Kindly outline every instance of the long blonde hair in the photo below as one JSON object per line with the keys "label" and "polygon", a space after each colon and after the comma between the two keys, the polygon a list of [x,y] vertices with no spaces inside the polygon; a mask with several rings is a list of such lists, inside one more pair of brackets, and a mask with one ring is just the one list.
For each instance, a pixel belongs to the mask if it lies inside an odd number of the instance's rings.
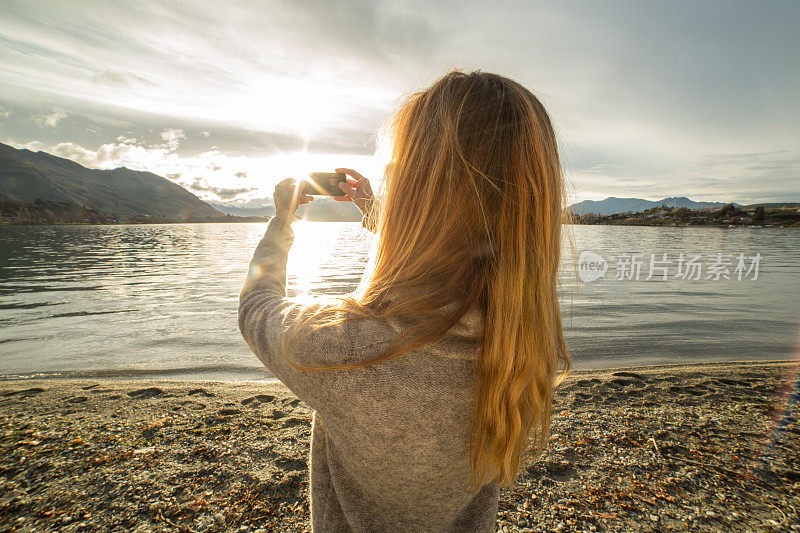
{"label": "long blonde hair", "polygon": [[[529,438],[533,455],[540,454],[549,438],[553,387],[561,383],[572,367],[563,337],[557,290],[562,220],[565,204],[565,187],[554,130],[544,106],[529,90],[513,80],[491,73],[451,71],[425,90],[411,94],[394,113],[389,126],[394,148],[383,182],[385,196],[380,209],[370,212],[379,237],[374,257],[358,291],[316,311],[283,340],[282,351],[294,368],[311,371],[351,369],[371,365],[439,340],[476,305],[483,313],[484,329],[475,340],[479,350],[470,435],[472,473],[469,482],[475,491],[487,481],[510,486],[519,474]],[[330,366],[302,366],[288,359],[291,344],[307,322],[315,321],[314,330],[357,317],[380,320],[405,319],[411,324],[385,351],[369,360]],[[411,296],[401,300],[387,298],[389,289],[412,289]],[[559,361],[563,362],[563,373],[553,383]],[[438,287],[434,292],[418,291],[432,285]]]}

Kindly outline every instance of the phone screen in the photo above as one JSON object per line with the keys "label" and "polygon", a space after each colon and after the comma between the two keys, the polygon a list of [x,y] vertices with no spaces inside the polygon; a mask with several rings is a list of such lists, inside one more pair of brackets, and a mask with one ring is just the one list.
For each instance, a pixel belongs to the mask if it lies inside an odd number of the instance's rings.
{"label": "phone screen", "polygon": [[340,196],[344,195],[339,186],[339,182],[346,182],[346,175],[343,173],[332,173],[316,172],[310,174],[310,181],[306,180],[302,183],[300,190],[300,194],[312,195],[335,196]]}

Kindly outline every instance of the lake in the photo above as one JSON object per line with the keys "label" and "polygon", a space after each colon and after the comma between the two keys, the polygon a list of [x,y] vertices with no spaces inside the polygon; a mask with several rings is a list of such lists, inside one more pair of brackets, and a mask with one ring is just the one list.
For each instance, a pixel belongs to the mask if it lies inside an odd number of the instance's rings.
{"label": "lake", "polygon": [[[143,377],[178,379],[256,380],[272,378],[242,340],[237,325],[237,300],[248,262],[265,227],[265,223],[106,226],[0,226],[0,372],[5,378],[58,376]],[[705,361],[793,359],[800,318],[800,233],[795,229],[585,226],[571,226],[575,255],[566,244],[562,276],[562,308],[566,338],[575,369]],[[288,264],[288,296],[346,293],[354,289],[365,267],[372,236],[357,223],[323,223],[298,221],[293,225],[296,236]]]}

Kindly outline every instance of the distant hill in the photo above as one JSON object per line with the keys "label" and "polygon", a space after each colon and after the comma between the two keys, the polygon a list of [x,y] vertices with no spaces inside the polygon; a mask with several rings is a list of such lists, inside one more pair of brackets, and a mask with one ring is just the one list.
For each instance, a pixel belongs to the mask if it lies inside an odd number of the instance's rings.
{"label": "distant hill", "polygon": [[362,214],[352,202],[341,202],[325,197],[315,196],[315,200],[308,204],[299,207],[297,211],[297,216],[307,220],[318,221],[362,221]]}
{"label": "distant hill", "polygon": [[685,197],[670,197],[655,201],[637,198],[623,198],[609,197],[601,201],[587,200],[573,204],[568,208],[576,215],[590,214],[606,215],[629,212],[639,212],[663,205],[670,207],[684,207],[691,210],[720,208],[727,204],[726,202],[697,202]]}
{"label": "distant hill", "polygon": [[[314,201],[298,208],[296,215],[300,218],[313,221],[361,221],[362,215],[356,206],[351,202],[342,202],[316,195]],[[269,217],[275,215],[274,206],[252,207],[238,207],[234,205],[211,203],[214,208],[226,214],[249,217],[254,216]]]}
{"label": "distant hill", "polygon": [[234,205],[230,205],[220,204],[212,202],[207,202],[215,209],[227,215],[247,217],[272,217],[275,213],[274,207],[270,206],[255,207],[253,208],[238,207]]}
{"label": "distant hill", "polygon": [[150,216],[179,221],[220,218],[224,215],[185,189],[167,179],[152,173],[132,170],[122,167],[111,170],[90,169],[72,161],[46,153],[19,149],[0,143],[0,198],[28,202],[43,200],[83,205],[99,212],[110,212],[124,216]]}
{"label": "distant hill", "polygon": [[775,202],[773,203],[768,203],[752,204],[744,206],[746,208],[755,208],[760,206],[766,209],[772,208],[775,209],[796,209],[800,208],[800,202]]}

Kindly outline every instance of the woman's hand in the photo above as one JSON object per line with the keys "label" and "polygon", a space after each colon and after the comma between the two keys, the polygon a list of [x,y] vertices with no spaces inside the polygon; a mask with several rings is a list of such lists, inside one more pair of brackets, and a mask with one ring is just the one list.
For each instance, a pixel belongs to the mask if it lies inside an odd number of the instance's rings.
{"label": "woman's hand", "polygon": [[294,219],[294,215],[298,206],[306,204],[314,200],[311,195],[300,195],[295,183],[294,178],[286,178],[277,184],[274,191],[274,202],[276,215],[291,223]]}
{"label": "woman's hand", "polygon": [[354,170],[346,168],[337,168],[335,172],[344,173],[349,176],[346,181],[339,184],[340,189],[346,194],[343,196],[334,196],[333,198],[338,201],[352,201],[359,209],[364,216],[366,214],[374,200],[374,196],[369,181],[359,173]]}

